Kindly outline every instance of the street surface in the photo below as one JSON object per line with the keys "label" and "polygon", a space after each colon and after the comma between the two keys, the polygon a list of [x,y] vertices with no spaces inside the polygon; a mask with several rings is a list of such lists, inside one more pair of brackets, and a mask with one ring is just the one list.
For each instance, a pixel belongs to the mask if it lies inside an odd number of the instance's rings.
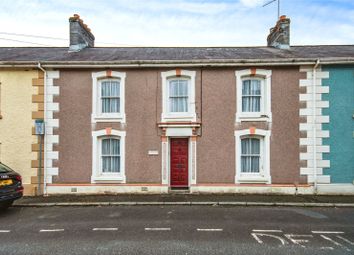
{"label": "street surface", "polygon": [[111,207],[46,207],[42,208],[22,207],[11,208],[6,212],[0,213],[0,255],[21,254],[45,255],[66,254],[83,254],[87,255],[100,254],[231,254],[309,254],[313,255],[322,254],[354,255],[354,208],[310,208],[288,207],[238,207],[204,206],[115,206]]}

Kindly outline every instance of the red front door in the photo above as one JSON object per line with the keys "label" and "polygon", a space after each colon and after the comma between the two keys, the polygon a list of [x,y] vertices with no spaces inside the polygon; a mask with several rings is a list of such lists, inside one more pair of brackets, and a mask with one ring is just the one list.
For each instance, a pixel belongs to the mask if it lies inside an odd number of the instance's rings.
{"label": "red front door", "polygon": [[172,138],[170,141],[170,163],[171,175],[170,186],[173,187],[188,187],[188,139],[186,138]]}

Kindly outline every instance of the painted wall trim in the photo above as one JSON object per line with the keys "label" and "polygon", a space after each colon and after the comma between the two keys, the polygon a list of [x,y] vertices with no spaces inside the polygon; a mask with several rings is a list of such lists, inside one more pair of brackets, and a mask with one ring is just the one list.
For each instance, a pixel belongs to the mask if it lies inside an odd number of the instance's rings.
{"label": "painted wall trim", "polygon": [[300,79],[299,84],[300,90],[306,90],[306,92],[299,94],[299,101],[302,106],[299,111],[300,120],[299,129],[300,133],[304,134],[307,137],[301,137],[299,141],[301,151],[299,157],[302,166],[300,169],[300,175],[307,175],[307,183],[322,184],[330,183],[330,175],[323,175],[323,168],[330,167],[330,160],[323,160],[323,154],[330,152],[330,147],[327,145],[323,145],[323,138],[330,138],[330,133],[322,128],[322,124],[329,123],[330,120],[328,116],[323,115],[323,108],[329,108],[329,102],[322,99],[322,95],[329,93],[329,87],[322,87],[322,79],[329,78],[329,72],[325,72],[321,70],[321,66],[319,66],[314,70],[313,66],[300,66],[300,72],[306,72],[306,79]]}
{"label": "painted wall trim", "polygon": [[54,113],[59,111],[59,103],[55,102],[54,98],[60,94],[60,90],[59,86],[54,86],[54,79],[59,79],[60,75],[60,71],[47,71],[45,79],[46,79],[46,92],[44,105],[45,111],[45,143],[44,141],[45,160],[44,164],[45,168],[46,183],[49,184],[53,182],[52,177],[59,174],[59,167],[55,166],[55,162],[59,160],[59,152],[54,149],[54,145],[57,145],[59,142],[59,135],[55,134],[54,130],[59,130],[59,119],[54,118]]}

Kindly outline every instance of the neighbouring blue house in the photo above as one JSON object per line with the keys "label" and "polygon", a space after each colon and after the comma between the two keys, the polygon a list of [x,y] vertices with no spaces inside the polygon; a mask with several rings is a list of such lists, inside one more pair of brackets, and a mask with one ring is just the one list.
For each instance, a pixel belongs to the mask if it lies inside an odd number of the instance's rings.
{"label": "neighbouring blue house", "polygon": [[329,108],[324,108],[322,114],[329,117],[329,123],[323,123],[323,130],[329,130],[329,137],[323,139],[323,145],[329,145],[330,150],[329,153],[324,153],[324,159],[329,160],[330,164],[329,167],[324,168],[324,174],[330,176],[330,182],[334,188],[339,188],[343,191],[349,192],[353,191],[354,177],[354,65],[327,65],[322,66],[322,70],[328,72],[328,78],[322,80],[322,86],[328,86],[329,90],[327,94],[322,94],[322,100],[327,100],[329,103]]}

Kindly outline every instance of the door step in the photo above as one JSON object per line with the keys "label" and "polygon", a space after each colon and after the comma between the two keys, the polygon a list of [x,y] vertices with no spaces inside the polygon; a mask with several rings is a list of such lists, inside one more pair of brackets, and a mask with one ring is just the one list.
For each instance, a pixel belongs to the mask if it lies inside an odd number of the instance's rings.
{"label": "door step", "polygon": [[190,194],[189,188],[187,187],[188,188],[182,187],[184,188],[173,187],[175,188],[169,188],[169,193],[176,194]]}

